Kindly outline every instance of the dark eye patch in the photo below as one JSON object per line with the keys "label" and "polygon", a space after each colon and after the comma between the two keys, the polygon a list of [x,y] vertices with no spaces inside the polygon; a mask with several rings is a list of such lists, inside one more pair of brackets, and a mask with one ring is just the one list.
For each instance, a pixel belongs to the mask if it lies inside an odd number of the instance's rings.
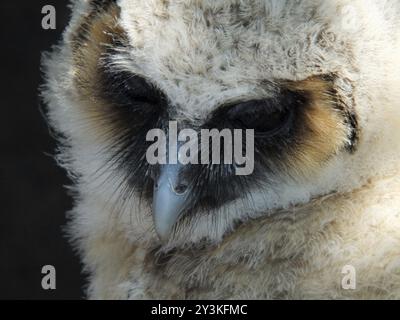
{"label": "dark eye patch", "polygon": [[238,129],[254,129],[256,137],[273,137],[281,133],[287,133],[293,122],[295,113],[298,107],[306,103],[306,97],[298,93],[290,91],[281,92],[278,97],[247,101],[227,106],[220,107],[212,116],[207,126],[215,125],[220,128],[222,124],[227,127]]}
{"label": "dark eye patch", "polygon": [[107,151],[109,155],[109,163],[115,165],[120,170],[125,172],[124,179],[134,191],[144,194],[151,195],[152,191],[152,185],[150,177],[152,168],[145,159],[146,151],[152,142],[146,141],[146,136],[149,130],[162,127],[162,123],[167,111],[167,100],[162,92],[154,85],[142,77],[127,71],[123,71],[113,67],[112,62],[103,57],[99,70],[99,82],[96,89],[97,96],[103,102],[99,105],[102,119],[96,118],[104,123],[103,130],[107,135]]}
{"label": "dark eye patch", "polygon": [[292,118],[293,110],[286,108],[268,100],[258,100],[256,101],[252,101],[241,103],[231,108],[227,113],[227,117],[231,120],[240,125],[240,128],[247,129],[254,129],[256,134],[266,134],[272,136],[279,132]]}
{"label": "dark eye patch", "polygon": [[123,106],[123,107],[135,105],[158,105],[165,102],[165,96],[156,87],[143,78],[127,71],[109,69],[105,68],[103,72],[103,90],[102,95],[117,106]]}

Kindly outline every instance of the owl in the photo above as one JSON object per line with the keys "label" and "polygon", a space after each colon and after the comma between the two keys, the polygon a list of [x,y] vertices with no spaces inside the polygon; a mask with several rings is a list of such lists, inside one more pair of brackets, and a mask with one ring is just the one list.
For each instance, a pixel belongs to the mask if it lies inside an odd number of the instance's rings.
{"label": "owl", "polygon": [[[87,297],[93,299],[400,299],[400,2],[396,0],[119,0],[76,0],[71,3],[72,17],[61,42],[43,57],[44,83],[41,94],[47,106],[47,118],[59,142],[56,160],[70,175],[74,207],[69,213],[68,236],[79,253],[88,276]],[[248,175],[235,175],[236,163],[182,164],[150,164],[146,155],[152,143],[147,139],[149,131],[156,129],[167,131],[172,120],[179,128],[202,129],[248,129],[254,132],[254,170]]]}

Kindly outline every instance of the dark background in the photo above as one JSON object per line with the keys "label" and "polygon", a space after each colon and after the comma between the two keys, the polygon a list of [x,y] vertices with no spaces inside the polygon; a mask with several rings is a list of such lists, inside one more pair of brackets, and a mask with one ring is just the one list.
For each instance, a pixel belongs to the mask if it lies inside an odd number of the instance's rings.
{"label": "dark background", "polygon": [[[65,221],[65,212],[71,208],[72,202],[63,186],[69,183],[63,170],[57,167],[52,156],[55,144],[49,134],[47,126],[39,110],[38,88],[41,82],[40,64],[41,52],[48,49],[58,41],[68,21],[69,16],[68,1],[43,0],[1,0],[0,7],[0,82],[1,93],[0,98],[0,201],[0,299],[78,299],[83,297],[83,278],[78,258],[73,252],[62,232]],[[54,5],[57,13],[57,30],[43,30],[41,26],[42,15],[41,10],[44,5]],[[44,291],[41,286],[41,270],[44,265],[53,265],[56,269],[56,290]]]}

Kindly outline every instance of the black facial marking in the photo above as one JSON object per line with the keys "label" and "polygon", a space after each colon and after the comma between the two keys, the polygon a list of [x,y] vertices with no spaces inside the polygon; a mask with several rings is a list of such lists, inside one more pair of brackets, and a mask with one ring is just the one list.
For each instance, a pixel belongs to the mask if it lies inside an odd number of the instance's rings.
{"label": "black facial marking", "polygon": [[108,101],[112,102],[113,105],[120,107],[136,105],[140,105],[140,110],[147,109],[142,106],[155,106],[163,104],[166,104],[166,99],[162,92],[144,78],[127,71],[123,71],[108,67],[111,64],[105,62],[105,67],[102,72],[103,91],[102,92],[103,97]]}
{"label": "black facial marking", "polygon": [[354,152],[356,150],[358,139],[359,141],[359,136],[358,121],[355,113],[350,111],[346,111],[345,121],[347,125],[351,128],[351,132],[349,138],[349,145],[348,143],[347,148],[350,152]]}
{"label": "black facial marking", "polygon": [[272,137],[290,129],[297,106],[303,105],[307,102],[307,98],[305,94],[301,94],[291,91],[284,91],[273,98],[247,101],[222,107],[212,114],[208,122],[208,126],[213,126],[220,127],[222,122],[230,128],[254,129],[256,136],[263,137]]}
{"label": "black facial marking", "polygon": [[[182,173],[187,181],[191,181],[195,196],[190,205],[191,210],[201,209],[206,210],[217,208],[228,202],[250,194],[253,187],[259,187],[265,185],[274,174],[284,170],[283,164],[287,147],[294,139],[296,127],[294,121],[300,110],[308,103],[307,96],[292,91],[285,91],[270,99],[249,101],[222,106],[213,113],[203,128],[211,129],[216,128],[220,130],[227,129],[254,129],[255,137],[254,171],[251,175],[245,176],[236,175],[235,164],[188,165]],[[242,144],[245,151],[245,134],[243,131]],[[221,159],[223,159],[223,149],[221,148]]]}
{"label": "black facial marking", "polygon": [[[185,166],[180,173],[182,181],[187,181],[192,194],[187,203],[187,212],[207,211],[219,208],[225,204],[238,198],[251,197],[251,191],[255,188],[263,187],[272,181],[273,177],[288,170],[286,159],[292,147],[298,145],[299,132],[305,128],[300,126],[306,122],[303,117],[306,109],[312,102],[308,92],[282,89],[271,98],[239,102],[235,104],[223,105],[210,115],[203,125],[191,127],[198,132],[202,129],[232,130],[243,129],[242,150],[246,149],[245,129],[253,129],[255,134],[254,157],[254,172],[247,176],[236,175],[236,164],[190,164]],[[154,183],[159,175],[159,165],[148,165],[145,155],[152,142],[146,142],[146,134],[150,129],[161,128],[167,136],[168,121],[174,120],[168,112],[169,108],[167,98],[158,88],[142,77],[123,71],[112,68],[112,62],[105,60],[101,85],[102,98],[110,103],[112,107],[108,113],[109,121],[114,122],[113,141],[114,146],[112,158],[126,174],[126,180],[131,188],[141,194],[144,200],[150,204],[152,200]],[[224,159],[223,148],[220,148],[221,159]],[[349,116],[349,123],[354,120]]]}
{"label": "black facial marking", "polygon": [[163,127],[163,121],[166,117],[167,101],[162,92],[144,78],[126,71],[122,71],[114,67],[111,61],[113,55],[109,53],[102,61],[100,74],[99,93],[101,100],[106,102],[107,108],[103,119],[112,129],[108,132],[110,146],[110,157],[109,162],[117,164],[117,167],[125,172],[125,180],[134,191],[138,192],[148,199],[152,197],[153,183],[153,178],[157,173],[157,168],[148,164],[146,160],[146,151],[152,143],[145,140],[149,130]]}
{"label": "black facial marking", "polygon": [[[268,182],[267,176],[284,169],[276,159],[284,159],[285,144],[289,144],[294,131],[294,120],[297,110],[307,103],[307,98],[297,93],[286,91],[271,99],[240,102],[234,105],[222,106],[200,127],[192,128],[199,132],[203,129],[231,130],[233,138],[233,129],[255,129],[255,162],[254,172],[248,176],[240,176],[235,174],[236,170],[235,164],[190,164],[185,166],[181,173],[182,180],[188,181],[192,196],[187,203],[187,210],[191,211],[215,209],[231,201],[250,193],[253,187],[258,187]],[[112,122],[114,129],[112,133],[114,149],[110,161],[115,161],[126,174],[126,180],[133,189],[141,194],[145,200],[151,203],[153,194],[153,186],[159,174],[159,165],[149,165],[145,157],[146,150],[153,142],[146,142],[146,135],[149,130],[155,128],[162,128],[167,135],[168,120],[173,120],[168,113],[168,103],[163,93],[145,79],[127,72],[122,72],[111,68],[112,63],[105,60],[101,85],[101,96],[111,105],[107,120]],[[242,142],[244,151],[246,147],[245,132],[243,131]],[[223,142],[222,138],[220,154],[224,160]]]}

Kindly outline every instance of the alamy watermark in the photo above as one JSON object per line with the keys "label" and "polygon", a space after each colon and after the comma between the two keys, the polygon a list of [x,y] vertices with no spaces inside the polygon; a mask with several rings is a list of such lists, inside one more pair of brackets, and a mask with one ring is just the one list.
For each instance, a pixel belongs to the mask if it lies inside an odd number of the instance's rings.
{"label": "alamy watermark", "polygon": [[43,265],[41,272],[44,276],[42,278],[41,285],[44,290],[55,290],[56,288],[56,270],[54,266],[50,265],[45,265],[44,267]]}
{"label": "alamy watermark", "polygon": [[[202,129],[199,131],[192,129],[183,129],[178,132],[178,126],[176,121],[170,121],[167,135],[162,129],[151,129],[147,134],[146,141],[155,142],[148,147],[146,154],[146,158],[149,164],[180,164],[184,165],[191,164],[229,164],[235,166],[235,175],[250,175],[254,170],[254,129],[224,129],[220,130],[216,129]],[[223,157],[221,160],[221,153]]]}
{"label": "alamy watermark", "polygon": [[350,265],[346,265],[342,268],[342,272],[340,272],[344,275],[342,278],[341,285],[343,290],[355,290],[356,288],[356,269],[354,266]]}
{"label": "alamy watermark", "polygon": [[45,5],[44,7],[43,5],[41,12],[44,16],[43,16],[41,24],[43,29],[46,30],[50,30],[48,29],[55,30],[56,28],[56,10],[54,6],[52,5]]}

